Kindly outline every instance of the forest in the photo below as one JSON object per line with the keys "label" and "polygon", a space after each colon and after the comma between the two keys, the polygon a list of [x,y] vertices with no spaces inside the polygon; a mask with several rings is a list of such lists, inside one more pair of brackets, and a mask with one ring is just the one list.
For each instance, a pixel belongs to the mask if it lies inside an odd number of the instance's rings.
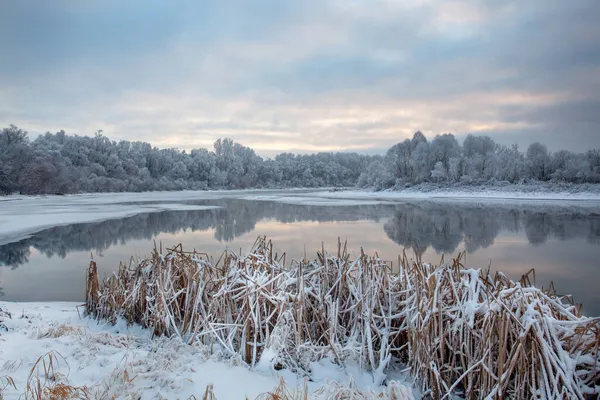
{"label": "forest", "polygon": [[600,149],[590,150],[585,153],[575,153],[564,149],[551,154],[546,146],[538,142],[532,143],[523,154],[516,145],[508,146],[498,144],[488,136],[467,135],[461,145],[452,133],[437,135],[431,142],[418,130],[411,139],[407,139],[391,147],[383,159],[373,160],[359,177],[358,186],[379,189],[394,187],[399,188],[421,183],[430,182],[442,185],[501,184],[511,184],[545,182],[588,183],[600,183]]}
{"label": "forest", "polygon": [[421,131],[391,147],[385,155],[368,155],[342,152],[305,155],[282,153],[272,158],[262,159],[254,150],[228,138],[215,140],[214,149],[195,149],[188,152],[174,148],[160,149],[141,141],[113,141],[98,131],[92,136],[69,135],[63,131],[54,133],[47,132],[31,141],[27,131],[11,125],[0,132],[0,194],[59,194],[89,192],[102,192],[271,188],[310,187],[357,187],[377,189],[399,188],[427,182],[446,185],[547,182],[600,183],[600,150],[591,150],[585,153],[575,153],[565,150],[551,153],[542,143],[532,143],[523,154],[516,145],[506,146],[495,143],[489,136],[467,135],[461,145],[452,133],[438,135],[430,142]]}

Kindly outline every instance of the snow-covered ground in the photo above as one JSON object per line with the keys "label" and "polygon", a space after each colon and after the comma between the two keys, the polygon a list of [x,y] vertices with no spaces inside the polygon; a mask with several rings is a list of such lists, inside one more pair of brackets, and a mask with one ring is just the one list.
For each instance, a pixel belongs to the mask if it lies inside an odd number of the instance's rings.
{"label": "snow-covered ground", "polygon": [[[77,387],[85,386],[97,398],[188,399],[191,395],[201,399],[207,386],[212,384],[217,399],[252,399],[261,394],[274,391],[283,377],[288,390],[300,390],[306,385],[313,398],[328,398],[333,392],[351,387],[369,395],[359,398],[388,398],[391,390],[395,390],[396,399],[413,399],[413,391],[405,385],[391,380],[387,387],[373,387],[372,376],[366,371],[347,366],[345,370],[330,363],[313,363],[310,381],[287,370],[276,371],[261,364],[253,370],[234,360],[227,360],[211,352],[209,348],[201,345],[187,345],[177,338],[151,338],[151,332],[135,326],[128,327],[122,320],[111,326],[81,316],[76,303],[20,303],[0,302],[0,370],[0,394],[6,399],[18,399],[25,392],[31,371],[39,357],[46,355],[45,360],[53,358],[55,382],[48,384],[64,383]],[[43,385],[46,379],[42,366],[34,370],[31,383],[38,377]],[[12,377],[17,389],[9,385],[2,391],[2,377]]]}
{"label": "snow-covered ground", "polygon": [[423,200],[428,199],[453,199],[462,201],[479,200],[518,200],[554,202],[559,201],[591,201],[600,202],[600,191],[584,191],[580,192],[560,191],[544,191],[522,190],[517,186],[512,187],[484,187],[442,188],[425,191],[411,189],[375,191],[354,189],[337,191],[322,191],[300,194],[304,196],[333,199],[356,200],[383,200],[387,201],[413,199]]}

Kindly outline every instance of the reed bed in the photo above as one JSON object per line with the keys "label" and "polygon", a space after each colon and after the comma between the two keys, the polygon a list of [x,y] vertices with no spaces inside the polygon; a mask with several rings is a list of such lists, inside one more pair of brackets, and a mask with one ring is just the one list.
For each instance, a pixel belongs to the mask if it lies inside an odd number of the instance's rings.
{"label": "reed bed", "polygon": [[322,249],[313,260],[303,259],[284,266],[285,256],[274,255],[272,242],[260,237],[248,255],[226,253],[214,264],[206,254],[184,251],[180,245],[164,252],[155,248],[151,257],[120,266],[117,272],[99,282],[96,263],[91,261],[87,281],[86,312],[96,318],[115,321],[119,318],[150,328],[157,335],[177,336],[188,343],[199,342],[226,356],[240,358],[252,367],[259,365],[310,373],[310,362],[328,358],[341,365],[356,363],[372,371],[375,384],[384,384],[389,363],[394,357],[405,363],[427,397],[442,399],[455,395],[470,399],[531,398],[558,398],[583,399],[597,396],[600,391],[600,318],[588,318],[566,297],[559,297],[553,289],[541,290],[532,285],[533,271],[516,283],[500,273],[465,268],[463,255],[436,265],[410,260],[403,253],[395,272],[377,256],[362,255],[351,260],[345,244],[339,243],[334,256]]}

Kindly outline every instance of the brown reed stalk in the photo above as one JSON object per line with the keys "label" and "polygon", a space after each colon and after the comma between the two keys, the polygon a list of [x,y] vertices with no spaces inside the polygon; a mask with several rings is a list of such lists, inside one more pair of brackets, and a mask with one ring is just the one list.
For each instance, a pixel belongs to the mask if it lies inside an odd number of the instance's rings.
{"label": "brown reed stalk", "polygon": [[86,311],[95,317],[114,321],[119,317],[152,329],[156,335],[175,335],[190,343],[197,341],[213,346],[227,356],[240,356],[251,366],[261,363],[307,372],[311,361],[329,358],[342,365],[353,361],[372,371],[375,383],[382,383],[391,359],[396,358],[406,363],[424,392],[435,399],[446,398],[452,394],[471,399],[529,398],[533,397],[582,399],[598,394],[600,377],[600,318],[585,318],[570,299],[557,296],[553,289],[542,290],[535,287],[535,273],[531,271],[516,283],[500,273],[491,275],[488,270],[466,269],[463,252],[449,262],[442,258],[440,265],[426,264],[418,257],[412,262],[403,252],[396,273],[377,256],[371,257],[362,252],[356,260],[350,259],[346,244],[338,240],[337,255],[328,254],[323,247],[314,260],[304,259],[285,268],[282,257],[273,256],[273,243],[261,236],[249,254],[224,253],[216,265],[203,253],[184,252],[180,245],[163,253],[156,248],[151,257],[119,268],[118,272],[99,283],[95,264],[91,262],[86,285]]}

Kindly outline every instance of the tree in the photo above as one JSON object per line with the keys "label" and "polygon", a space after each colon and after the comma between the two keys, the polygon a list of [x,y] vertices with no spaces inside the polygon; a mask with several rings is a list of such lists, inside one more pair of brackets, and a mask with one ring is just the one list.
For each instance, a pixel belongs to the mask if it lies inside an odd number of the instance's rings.
{"label": "tree", "polygon": [[10,125],[8,128],[4,128],[0,133],[0,151],[7,151],[11,148],[15,146],[28,144],[28,133],[25,131],[18,128],[14,125]]}
{"label": "tree", "polygon": [[550,159],[547,148],[546,146],[538,142],[535,142],[530,145],[527,150],[527,154],[526,158],[529,171],[530,175],[533,179],[540,180],[547,180],[550,175],[549,167]]}
{"label": "tree", "polygon": [[496,151],[497,153],[497,158],[496,179],[500,181],[506,181],[514,183],[524,178],[525,172],[525,164],[523,155],[519,152],[517,144],[510,147],[504,146],[498,146]]}
{"label": "tree", "polygon": [[187,180],[188,176],[189,176],[189,172],[184,162],[180,161],[177,161],[173,166],[169,174],[170,178],[174,180]]}
{"label": "tree", "polygon": [[463,161],[463,159],[459,157],[452,157],[449,161],[448,179],[454,182],[457,182],[461,179],[462,175],[463,165],[462,167]]}
{"label": "tree", "polygon": [[429,166],[429,146],[427,142],[420,142],[414,150],[411,155],[411,167],[414,174],[414,182],[422,182],[428,179],[430,174],[431,169]]}
{"label": "tree", "polygon": [[429,149],[430,159],[431,166],[434,166],[437,162],[441,162],[446,175],[449,170],[449,162],[451,158],[455,158],[460,156],[461,152],[460,146],[453,134],[448,133],[441,135],[437,135],[432,142]]}
{"label": "tree", "polygon": [[488,180],[495,176],[497,164],[496,143],[488,136],[476,136],[469,133],[463,143],[463,155],[465,159],[465,168],[464,173],[472,179],[479,180]]}
{"label": "tree", "polygon": [[411,146],[412,150],[415,150],[418,146],[419,144],[423,143],[427,143],[427,139],[424,134],[420,131],[416,131],[413,136],[412,140],[411,141]]}
{"label": "tree", "polygon": [[463,143],[463,152],[464,156],[468,158],[472,157],[476,154],[479,154],[483,156],[494,152],[496,147],[495,142],[488,136],[477,136],[470,134],[468,134]]}
{"label": "tree", "polygon": [[24,165],[32,156],[33,151],[30,147],[26,131],[20,129],[11,124],[8,128],[4,128],[0,133],[0,194],[9,194],[20,190],[20,182],[24,173]]}
{"label": "tree", "polygon": [[447,180],[448,175],[444,166],[442,162],[438,161],[431,172],[431,176],[433,180],[437,182],[441,182]]}
{"label": "tree", "polygon": [[384,157],[363,155],[355,153],[334,153],[328,152],[306,155],[286,153],[264,160],[251,148],[227,138],[215,141],[213,150],[197,149],[187,152],[175,148],[159,149],[148,143],[137,141],[112,141],[100,131],[91,136],[68,135],[65,131],[47,132],[30,142],[26,131],[12,125],[0,131],[0,194],[15,193],[55,193],[124,191],[276,187],[359,186],[383,189],[396,185],[415,184],[432,180],[438,182],[483,182],[495,179],[515,183],[524,179],[547,180],[582,183],[600,183],[600,150],[591,150],[585,153],[574,153],[562,150],[550,155],[544,145],[537,143],[531,145],[525,155],[515,146],[497,146],[490,137],[468,135],[461,148],[452,134],[437,135],[430,143],[420,130],[412,137],[396,144],[389,149]]}
{"label": "tree", "polygon": [[410,161],[413,148],[413,141],[407,139],[402,142],[396,144],[389,149],[386,155],[386,160],[390,168],[390,172],[395,178],[400,180],[405,179],[409,180],[413,178],[413,175]]}
{"label": "tree", "polygon": [[377,190],[387,189],[393,185],[393,181],[392,177],[389,173],[389,171],[380,160],[374,160],[368,165],[367,170],[360,175],[358,181],[358,186],[363,188],[367,187],[371,187]]}

